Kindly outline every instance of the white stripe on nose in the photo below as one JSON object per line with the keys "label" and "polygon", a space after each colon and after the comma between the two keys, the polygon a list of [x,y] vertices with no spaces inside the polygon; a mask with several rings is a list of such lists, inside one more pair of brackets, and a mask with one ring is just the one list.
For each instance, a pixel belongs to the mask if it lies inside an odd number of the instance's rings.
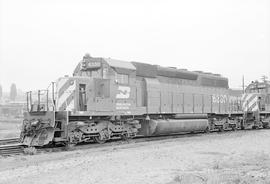
{"label": "white stripe on nose", "polygon": [[[72,95],[73,95],[76,87],[76,83],[74,82],[72,85],[67,88],[61,96],[58,96],[57,105],[57,109],[60,110],[60,108],[65,102],[66,104],[67,99]],[[67,105],[69,105],[68,103]]]}

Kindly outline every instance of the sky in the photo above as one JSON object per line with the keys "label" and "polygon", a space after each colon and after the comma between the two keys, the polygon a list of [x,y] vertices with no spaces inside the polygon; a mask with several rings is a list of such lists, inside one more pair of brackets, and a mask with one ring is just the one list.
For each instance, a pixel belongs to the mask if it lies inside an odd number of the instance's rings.
{"label": "sky", "polygon": [[187,69],[192,71],[197,70],[221,74],[229,79],[230,88],[240,88],[242,84],[242,76],[244,75],[246,84],[251,81],[260,79],[262,75],[270,76],[270,0],[191,0],[187,1],[171,0],[162,1],[156,0],[135,1],[121,0],[78,0],[74,1],[68,0],[23,0],[0,0],[0,83],[5,91],[9,91],[10,85],[15,82],[17,87],[25,91],[47,88],[51,82],[64,75],[72,75],[74,68],[86,52],[95,57],[109,57],[126,61],[135,61]]}

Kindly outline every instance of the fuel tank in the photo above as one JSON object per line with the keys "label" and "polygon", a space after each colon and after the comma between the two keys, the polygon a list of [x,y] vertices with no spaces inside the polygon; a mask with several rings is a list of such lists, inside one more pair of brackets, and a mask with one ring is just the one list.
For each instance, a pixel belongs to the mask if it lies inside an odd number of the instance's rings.
{"label": "fuel tank", "polygon": [[164,135],[175,134],[179,133],[196,132],[207,130],[208,126],[208,119],[159,119],[157,120],[153,120],[145,121],[141,123],[141,128],[139,132],[139,135],[147,136]]}
{"label": "fuel tank", "polygon": [[176,114],[174,117],[174,119],[207,119],[208,117],[208,115],[206,114]]}

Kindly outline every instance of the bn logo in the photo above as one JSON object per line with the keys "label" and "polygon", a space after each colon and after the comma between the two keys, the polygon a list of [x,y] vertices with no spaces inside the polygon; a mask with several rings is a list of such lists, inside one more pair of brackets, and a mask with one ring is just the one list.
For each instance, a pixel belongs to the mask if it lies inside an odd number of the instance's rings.
{"label": "bn logo", "polygon": [[130,97],[130,90],[131,92],[130,87],[126,86],[118,86],[118,93],[116,94],[116,98],[121,99],[126,99]]}

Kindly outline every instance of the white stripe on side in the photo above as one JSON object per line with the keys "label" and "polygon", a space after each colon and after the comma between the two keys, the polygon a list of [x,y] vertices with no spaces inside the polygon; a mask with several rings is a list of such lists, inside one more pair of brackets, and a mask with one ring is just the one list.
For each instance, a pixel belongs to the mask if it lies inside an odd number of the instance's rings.
{"label": "white stripe on side", "polygon": [[58,95],[57,106],[58,111],[60,107],[65,103],[69,96],[73,95],[74,92],[76,87],[76,83],[74,80],[74,83],[65,90],[65,92],[59,97]]}
{"label": "white stripe on side", "polygon": [[[257,101],[258,103],[258,98],[257,94],[253,94],[253,98],[252,96],[253,99],[250,101],[246,101],[245,106],[243,104],[243,110],[246,111],[254,111],[258,110],[258,106]],[[251,108],[253,109],[250,109]]]}
{"label": "white stripe on side", "polygon": [[68,78],[60,78],[57,82],[56,90],[58,94],[59,91],[65,84],[68,80]]}
{"label": "white stripe on side", "polygon": [[74,103],[75,103],[74,99],[72,100],[71,101],[69,104],[67,104],[66,110],[71,111],[75,110],[74,109]]}
{"label": "white stripe on side", "polygon": [[254,111],[258,111],[259,109],[258,104],[256,104],[256,106],[251,110]]}
{"label": "white stripe on side", "polygon": [[244,100],[243,101],[242,107],[244,108],[247,104],[248,102],[255,94],[248,94]]}

